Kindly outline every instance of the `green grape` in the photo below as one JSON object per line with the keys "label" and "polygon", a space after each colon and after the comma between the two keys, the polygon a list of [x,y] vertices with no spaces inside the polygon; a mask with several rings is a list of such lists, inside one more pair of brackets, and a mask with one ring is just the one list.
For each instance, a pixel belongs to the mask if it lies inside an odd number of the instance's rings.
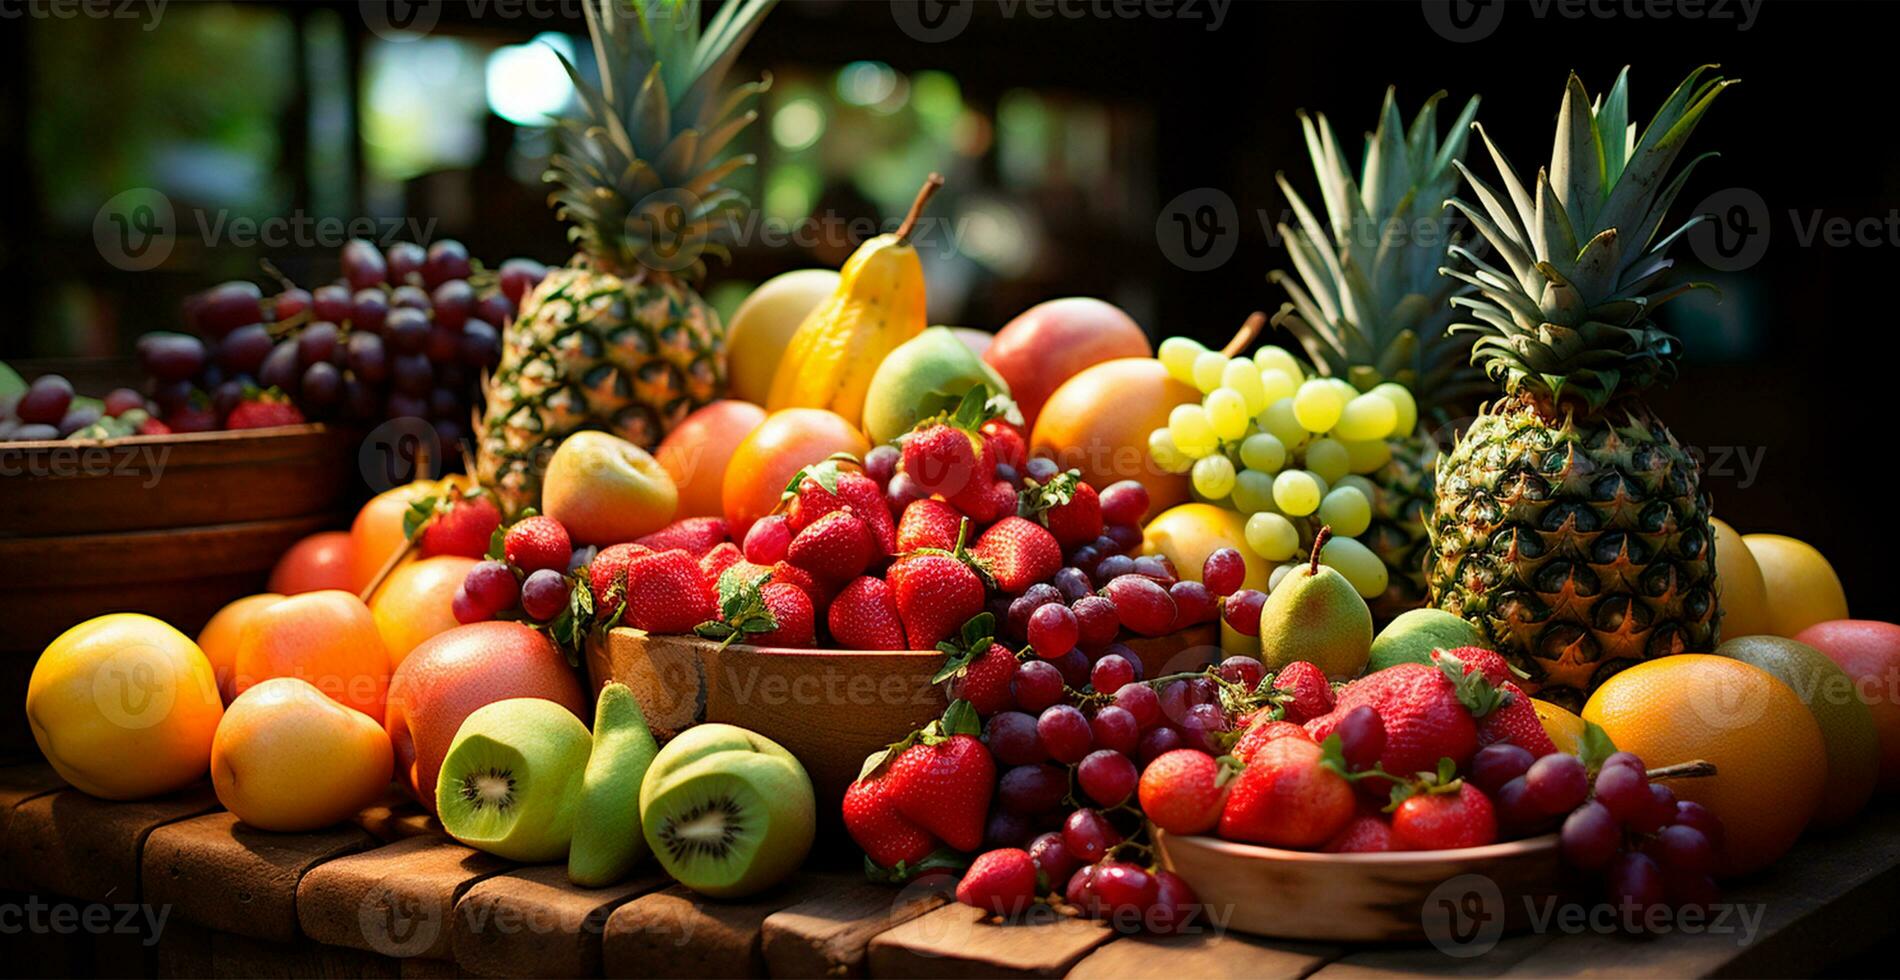
{"label": "green grape", "polygon": [[1383,562],[1366,546],[1354,538],[1334,535],[1321,550],[1321,562],[1339,571],[1362,597],[1371,598],[1381,595],[1387,587],[1390,575]]}
{"label": "green grape", "polygon": [[1203,407],[1210,425],[1218,438],[1224,441],[1237,441],[1245,435],[1252,420],[1242,395],[1232,389],[1221,387],[1209,392],[1203,402]]}
{"label": "green grape", "polygon": [[1208,393],[1220,386],[1229,357],[1217,351],[1204,351],[1196,355],[1192,368],[1192,382],[1203,394]]}
{"label": "green grape", "polygon": [[1323,499],[1317,512],[1320,520],[1323,524],[1331,527],[1337,536],[1356,537],[1368,530],[1371,519],[1370,501],[1360,490],[1347,486],[1340,486],[1330,491]]}
{"label": "green grape", "polygon": [[1375,498],[1378,492],[1377,488],[1373,482],[1361,475],[1353,474],[1345,477],[1335,483],[1333,488],[1351,487],[1360,491],[1369,501]]}
{"label": "green grape", "polygon": [[1202,405],[1189,403],[1173,407],[1169,415],[1169,429],[1177,448],[1189,458],[1198,459],[1211,454],[1217,447],[1217,438]]}
{"label": "green grape", "polygon": [[1277,566],[1269,575],[1268,588],[1269,592],[1273,591],[1292,570],[1299,567],[1298,563],[1290,563]]}
{"label": "green grape", "polygon": [[1312,379],[1303,383],[1294,397],[1293,406],[1295,418],[1304,429],[1314,433],[1323,433],[1329,431],[1339,419],[1346,400],[1327,379]]}
{"label": "green grape", "polygon": [[1327,377],[1326,382],[1339,392],[1343,399],[1348,402],[1362,394],[1350,382],[1340,377]]}
{"label": "green grape", "polygon": [[1329,435],[1313,441],[1305,449],[1305,468],[1330,484],[1346,476],[1350,471],[1350,455],[1345,444]]}
{"label": "green grape", "polygon": [[1245,402],[1248,416],[1256,415],[1265,408],[1269,401],[1260,373],[1255,364],[1246,358],[1235,358],[1224,367],[1221,385],[1240,394]]}
{"label": "green grape", "polygon": [[1281,512],[1294,517],[1302,517],[1315,513],[1325,491],[1314,474],[1303,470],[1288,470],[1276,475],[1272,496]]}
{"label": "green grape", "polygon": [[1300,361],[1285,349],[1275,345],[1267,345],[1256,351],[1253,358],[1256,364],[1263,372],[1268,369],[1277,369],[1285,373],[1296,385],[1305,379],[1305,372]]}
{"label": "green grape", "polygon": [[1392,402],[1396,410],[1396,417],[1393,432],[1402,436],[1411,435],[1416,428],[1418,421],[1418,409],[1412,393],[1402,385],[1395,382],[1385,382],[1374,387],[1368,394],[1376,395]]}
{"label": "green grape", "polygon": [[1262,368],[1259,373],[1264,395],[1264,404],[1269,405],[1284,398],[1291,398],[1298,392],[1299,380],[1278,368]]}
{"label": "green grape", "polygon": [[1250,469],[1270,474],[1277,473],[1286,464],[1287,446],[1276,436],[1267,432],[1260,432],[1246,437],[1241,443],[1240,454],[1242,462]]}
{"label": "green grape", "polygon": [[1257,420],[1261,430],[1276,437],[1288,451],[1297,451],[1309,441],[1311,435],[1298,421],[1294,413],[1294,400],[1289,397],[1271,403],[1260,415]]}
{"label": "green grape", "polygon": [[1193,370],[1195,359],[1207,350],[1204,346],[1191,338],[1177,336],[1164,339],[1159,346],[1157,356],[1169,375],[1182,383],[1192,384],[1194,379]]}
{"label": "green grape", "polygon": [[1203,458],[1195,462],[1192,469],[1192,481],[1195,490],[1210,501],[1219,500],[1233,491],[1236,483],[1235,467],[1228,457],[1217,453]]}
{"label": "green grape", "polygon": [[1364,441],[1344,441],[1350,460],[1349,469],[1354,473],[1372,473],[1383,467],[1392,457],[1391,445],[1383,438]]}
{"label": "green grape", "polygon": [[1230,497],[1233,509],[1245,515],[1275,510],[1272,498],[1273,475],[1250,468],[1238,472]]}
{"label": "green grape", "polygon": [[1249,517],[1244,527],[1244,537],[1247,544],[1258,556],[1269,561],[1282,562],[1294,557],[1300,546],[1300,534],[1296,526],[1285,517],[1277,513],[1261,512]]}
{"label": "green grape", "polygon": [[1379,395],[1363,394],[1348,400],[1333,433],[1342,440],[1355,441],[1379,440],[1391,435],[1398,419],[1397,408],[1391,401]]}
{"label": "green grape", "polygon": [[1147,442],[1149,455],[1152,461],[1164,472],[1177,474],[1188,472],[1194,461],[1177,447],[1169,428],[1165,426],[1151,431]]}

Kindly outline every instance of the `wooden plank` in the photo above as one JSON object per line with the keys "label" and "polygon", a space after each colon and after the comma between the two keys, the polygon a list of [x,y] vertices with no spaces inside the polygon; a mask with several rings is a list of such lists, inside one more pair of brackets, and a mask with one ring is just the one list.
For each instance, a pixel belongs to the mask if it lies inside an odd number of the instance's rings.
{"label": "wooden plank", "polygon": [[1146,935],[1125,936],[1100,947],[1077,963],[1067,976],[1076,980],[1099,978],[1174,980],[1188,976],[1197,980],[1300,980],[1343,953],[1338,946],[1270,941],[1209,929],[1198,932],[1164,936]]}
{"label": "wooden plank", "polygon": [[677,885],[640,897],[618,907],[608,919],[602,945],[604,975],[609,977],[690,976],[703,978],[763,976],[765,971],[761,934],[764,920],[775,912],[808,899],[834,884],[833,879],[804,873],[754,898],[726,901],[705,898]]}
{"label": "wooden plank", "polygon": [[234,814],[223,811],[159,827],[147,839],[143,860],[144,897],[149,904],[173,906],[179,916],[215,930],[279,942],[289,942],[300,936],[296,905],[298,885],[307,871],[320,863],[369,849],[379,842],[368,833],[349,824],[310,833],[268,833],[241,824]]}
{"label": "wooden plank", "polygon": [[476,882],[512,868],[509,863],[446,839],[426,836],[408,839],[317,865],[304,875],[297,892],[297,912],[302,933],[318,941],[399,958],[417,957],[447,959],[453,954],[449,920],[456,903]]}
{"label": "wooden plank", "polygon": [[1090,952],[1114,939],[1114,933],[1100,922],[1069,917],[1043,906],[1021,921],[998,921],[973,907],[951,903],[925,915],[919,916],[873,938],[869,946],[869,973],[875,977],[936,977],[959,978],[996,977],[1043,977],[1063,975]]}
{"label": "wooden plank", "polygon": [[762,952],[772,977],[860,977],[865,975],[868,945],[874,936],[944,905],[950,898],[956,881],[946,875],[900,887],[868,882],[861,872],[852,871],[828,876],[834,883],[820,893],[768,916],[762,924]]}
{"label": "wooden plank", "polygon": [[[12,839],[11,818],[16,807],[28,800],[54,792],[67,785],[50,765],[42,762],[14,763],[0,769],[0,843]],[[16,890],[25,886],[25,882],[19,878],[15,861],[0,861],[0,890]]]}
{"label": "wooden plank", "polygon": [[364,980],[396,980],[401,974],[399,961],[358,950],[326,945],[305,940],[282,943],[215,931],[211,939],[211,972],[207,975],[218,980],[282,980],[310,977],[339,978],[360,978]]}
{"label": "wooden plank", "polygon": [[586,889],[570,883],[564,865],[543,865],[501,874],[476,883],[457,904],[452,923],[452,941],[456,964],[477,976],[573,977],[599,975],[602,961],[602,935],[609,915],[622,904],[667,885],[671,880],[656,868],[641,877],[601,889]]}
{"label": "wooden plank", "polygon": [[190,922],[175,918],[167,920],[162,942],[157,943],[154,948],[153,975],[161,980],[190,980],[210,976],[212,971],[211,948],[213,931]]}
{"label": "wooden plank", "polygon": [[138,901],[142,849],[149,834],[158,827],[215,810],[218,805],[208,785],[200,785],[178,793],[146,801],[116,802],[99,800],[69,788],[27,800],[14,808],[5,843],[7,858],[23,881],[40,890],[73,898],[112,903]]}
{"label": "wooden plank", "polygon": [[1493,977],[1502,975],[1551,944],[1553,937],[1533,933],[1504,937],[1496,945],[1480,955],[1468,957],[1446,955],[1430,945],[1410,944],[1382,947],[1367,947],[1347,954],[1310,975],[1323,980],[1339,980],[1343,978],[1430,977]]}
{"label": "wooden plank", "polygon": [[391,842],[417,836],[430,836],[445,837],[446,833],[439,821],[418,803],[400,790],[392,788],[385,797],[352,818],[354,824],[382,841]]}

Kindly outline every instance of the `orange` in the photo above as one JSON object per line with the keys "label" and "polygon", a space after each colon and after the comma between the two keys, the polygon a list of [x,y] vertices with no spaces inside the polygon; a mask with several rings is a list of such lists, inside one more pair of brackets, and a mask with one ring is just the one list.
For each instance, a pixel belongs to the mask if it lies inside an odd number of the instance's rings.
{"label": "orange", "polygon": [[369,609],[353,594],[338,590],[329,590],[288,597],[254,612],[242,629],[235,666],[234,688],[239,696],[255,684],[277,676],[302,678],[341,703],[382,720],[391,667],[388,654]]}
{"label": "orange", "polygon": [[1629,668],[1608,679],[1587,701],[1581,717],[1602,727],[1619,749],[1634,752],[1651,768],[1700,759],[1716,765],[1714,776],[1674,780],[1668,784],[1680,799],[1694,800],[1710,808],[1726,824],[1725,873],[1741,875],[1771,864],[1793,845],[1821,804],[1828,771],[1828,758],[1820,726],[1794,691],[1765,670],[1727,657],[1703,654],[1661,657]]}
{"label": "orange", "polygon": [[420,643],[435,635],[459,625],[452,608],[453,597],[470,570],[478,563],[475,559],[444,555],[422,559],[405,564],[394,571],[370,603],[370,610],[388,653],[392,670]]}
{"label": "orange", "polygon": [[1745,534],[1744,539],[1761,571],[1768,600],[1766,632],[1790,638],[1815,623],[1847,619],[1849,614],[1843,587],[1835,571],[1819,551],[1805,542],[1781,534]]}
{"label": "orange", "polygon": [[233,676],[239,642],[244,625],[255,611],[275,603],[286,597],[273,591],[237,599],[223,607],[205,624],[196,641],[212,666],[220,695],[227,706],[235,696]]}
{"label": "orange", "polygon": [[392,554],[404,544],[403,516],[412,503],[422,498],[442,494],[451,484],[472,490],[475,481],[458,474],[439,480],[417,480],[380,493],[365,504],[355,518],[350,531],[352,576],[349,591],[361,593]]}
{"label": "orange", "polygon": [[730,461],[739,444],[766,419],[766,410],[750,402],[728,399],[714,402],[691,413],[662,440],[655,453],[661,466],[671,475],[677,488],[679,505],[674,518],[723,515],[723,478]]}
{"label": "orange", "polygon": [[1150,514],[1156,514],[1189,499],[1189,477],[1164,472],[1148,457],[1147,442],[1150,432],[1167,424],[1168,414],[1175,405],[1201,399],[1199,391],[1168,376],[1160,362],[1151,358],[1124,357],[1098,363],[1081,370],[1058,386],[1043,405],[1029,440],[1032,454],[1051,456],[1065,468],[1079,468],[1083,479],[1099,490],[1126,478],[1139,480],[1150,494]]}
{"label": "orange", "polygon": [[1561,705],[1532,698],[1531,703],[1540,724],[1558,750],[1576,754],[1584,729],[1584,720]]}
{"label": "orange", "polygon": [[813,408],[788,408],[771,414],[739,444],[727,466],[722,486],[723,511],[733,540],[742,541],[753,522],[773,512],[786,485],[798,470],[842,451],[862,458],[871,448],[868,441],[855,425],[832,411]]}
{"label": "orange", "polygon": [[299,832],[331,826],[355,815],[387,791],[394,767],[390,741],[382,725],[362,714],[342,706],[303,680],[286,677],[268,680],[251,687],[230,705],[217,729],[211,752],[211,776],[218,801],[246,824],[266,831]]}
{"label": "orange", "polygon": [[284,553],[274,567],[267,587],[268,591],[285,595],[328,589],[356,590],[357,586],[351,534],[344,531],[325,531],[310,535],[300,540]]}
{"label": "orange", "polygon": [[1812,821],[1817,828],[1840,827],[1858,814],[1873,794],[1880,769],[1880,745],[1872,715],[1856,691],[1853,679],[1822,652],[1809,645],[1787,638],[1761,635],[1737,637],[1719,645],[1716,655],[1731,657],[1761,668],[1786,684],[1809,709],[1820,728],[1826,746],[1828,773],[1821,803]]}

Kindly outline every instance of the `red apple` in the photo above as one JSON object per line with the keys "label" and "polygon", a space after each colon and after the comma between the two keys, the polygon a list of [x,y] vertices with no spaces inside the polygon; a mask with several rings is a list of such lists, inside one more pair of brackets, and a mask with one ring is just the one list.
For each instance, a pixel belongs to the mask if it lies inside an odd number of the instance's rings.
{"label": "red apple", "polygon": [[1890,793],[1900,789],[1900,625],[1878,621],[1843,619],[1817,623],[1796,634],[1792,639],[1818,649],[1832,660],[1854,680],[1855,689],[1868,705],[1874,720],[1880,747],[1879,792]]}
{"label": "red apple", "polygon": [[1142,328],[1121,309],[1098,298],[1072,297],[1042,302],[1019,315],[998,332],[982,358],[1003,377],[1023,415],[1026,429],[1031,429],[1049,396],[1063,383],[1086,368],[1111,359],[1152,356],[1153,350]]}

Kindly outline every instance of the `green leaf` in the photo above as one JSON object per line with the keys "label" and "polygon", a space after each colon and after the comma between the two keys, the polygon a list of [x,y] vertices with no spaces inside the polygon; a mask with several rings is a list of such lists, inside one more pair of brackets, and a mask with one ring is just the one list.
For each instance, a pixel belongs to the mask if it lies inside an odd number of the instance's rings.
{"label": "green leaf", "polygon": [[404,513],[402,523],[405,540],[414,540],[417,535],[435,515],[438,499],[432,495],[414,500]]}
{"label": "green leaf", "polygon": [[804,467],[794,474],[781,494],[781,501],[788,501],[796,497],[801,486],[805,479],[811,479],[827,492],[835,496],[841,473],[839,463],[843,461],[857,462],[849,453],[834,455],[818,463]]}
{"label": "green leaf", "polygon": [[951,703],[942,717],[942,730],[945,736],[961,734],[974,737],[981,733],[981,721],[972,705],[966,700],[960,699]]}
{"label": "green leaf", "polygon": [[1026,489],[1019,493],[1018,504],[1018,515],[1036,520],[1047,526],[1047,511],[1069,503],[1074,497],[1081,479],[1080,471],[1073,469],[1052,477],[1046,484],[1039,485],[1033,480],[1026,481]]}
{"label": "green leaf", "polygon": [[939,847],[914,865],[901,861],[894,867],[886,869],[875,864],[867,855],[864,859],[864,866],[867,879],[875,883],[886,884],[896,884],[903,883],[928,873],[961,872],[969,867],[970,857],[947,847]]}
{"label": "green leaf", "polygon": [[964,393],[952,415],[952,422],[955,426],[972,432],[978,429],[987,419],[985,409],[992,394],[986,385],[977,384]]}
{"label": "green leaf", "polygon": [[1334,733],[1329,735],[1321,742],[1322,754],[1320,765],[1349,780],[1353,775],[1348,764],[1343,755],[1343,744],[1340,734]]}
{"label": "green leaf", "polygon": [[1618,750],[1614,743],[1603,728],[1595,723],[1586,721],[1578,743],[1577,753],[1590,772],[1594,773],[1600,769],[1604,761]]}
{"label": "green leaf", "polygon": [[505,561],[505,531],[499,524],[491,534],[485,557],[490,560]]}

